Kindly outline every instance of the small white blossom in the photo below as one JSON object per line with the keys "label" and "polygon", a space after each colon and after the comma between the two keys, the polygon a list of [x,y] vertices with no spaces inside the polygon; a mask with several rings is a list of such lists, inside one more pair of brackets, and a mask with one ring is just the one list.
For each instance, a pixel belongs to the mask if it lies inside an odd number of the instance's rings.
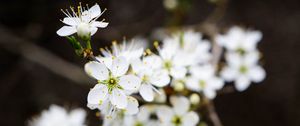
{"label": "small white blossom", "polygon": [[262,81],[265,78],[266,74],[265,70],[258,64],[259,57],[259,53],[257,51],[253,51],[255,52],[248,53],[242,56],[236,53],[227,53],[226,57],[227,65],[228,66],[225,66],[221,72],[221,76],[227,81],[234,81],[235,86],[238,91],[243,91],[248,88],[252,81],[253,82],[258,83]]}
{"label": "small white blossom", "polygon": [[133,75],[128,75],[126,74],[128,70],[129,65],[125,58],[123,57],[113,57],[108,61],[104,61],[107,63],[103,63],[103,61],[98,62],[92,61],[85,64],[85,69],[86,73],[92,77],[98,80],[98,84],[92,89],[90,91],[88,95],[88,104],[98,104],[100,105],[108,100],[110,101],[112,105],[119,109],[123,109],[127,107],[128,102],[127,97],[129,96],[125,93],[136,90],[139,88],[141,81],[139,78]]}
{"label": "small white blossom", "polygon": [[139,111],[138,105],[139,107],[139,105],[137,100],[133,97],[129,96],[128,98],[127,96],[128,102],[128,104],[126,108],[125,109],[121,109],[113,110],[115,109],[114,106],[110,106],[112,105],[108,102],[107,102],[100,106],[99,105],[93,106],[95,105],[89,105],[89,107],[91,107],[95,109],[97,108],[101,110],[101,114],[105,117],[103,122],[103,126],[119,126],[124,124],[124,117],[131,116],[132,116],[138,113]]}
{"label": "small white blossom", "polygon": [[211,99],[216,97],[216,91],[222,88],[224,84],[223,80],[215,76],[215,70],[212,65],[199,65],[197,66],[193,66],[190,68],[191,74],[190,78],[189,76],[186,82],[186,87],[191,90],[199,92],[203,92],[206,97]]}
{"label": "small white blossom", "polygon": [[257,43],[261,40],[262,36],[262,33],[259,31],[257,31],[245,30],[239,27],[235,26],[230,29],[227,34],[223,35],[218,35],[216,38],[216,42],[221,45],[225,47],[228,51],[232,52],[232,51],[241,53],[241,54],[249,52],[256,50]]}
{"label": "small white blossom", "polygon": [[85,121],[86,116],[86,112],[82,109],[76,109],[72,110],[69,112],[62,107],[60,107],[56,105],[51,105],[49,109],[42,112],[42,114],[38,117],[33,119],[29,124],[31,126],[86,126]]}
{"label": "small white blossom", "polygon": [[112,59],[112,57],[118,57],[122,56],[122,57],[126,58],[126,59],[129,63],[133,63],[131,62],[137,59],[140,59],[143,54],[146,44],[145,42],[141,40],[136,40],[134,39],[129,42],[129,44],[125,39],[122,44],[118,44],[115,42],[112,43],[111,51],[107,49],[101,49],[101,52],[104,57],[95,57],[99,59],[101,59],[101,58],[106,61]]}
{"label": "small white blossom", "polygon": [[158,56],[154,55],[144,57],[141,61],[141,59],[136,59],[133,63],[132,65],[133,71],[136,75],[140,77],[142,81],[139,91],[140,95],[142,96],[144,100],[149,101],[153,101],[154,99],[155,94],[154,93],[155,91],[159,93],[159,91],[153,86],[162,87],[166,86],[170,82],[170,78],[167,71],[163,69],[160,69],[158,64],[160,64],[160,59]]}
{"label": "small white blossom", "polygon": [[160,106],[157,111],[157,115],[160,120],[162,126],[196,126],[196,125],[199,121],[199,117],[195,112],[191,111],[189,111],[190,107],[190,103],[188,99],[182,96],[171,96],[170,99],[171,105],[172,103],[173,108],[171,108],[167,106]]}
{"label": "small white blossom", "polygon": [[80,6],[78,6],[78,11],[76,12],[72,6],[71,8],[71,12],[70,12],[67,10],[62,10],[62,11],[67,17],[62,20],[62,22],[66,24],[66,26],[64,26],[56,32],[60,36],[68,36],[73,34],[77,32],[77,35],[82,38],[87,38],[90,36],[94,35],[98,29],[99,28],[103,28],[107,27],[108,23],[106,22],[100,21],[96,21],[103,13],[105,11],[101,12],[100,6],[97,4],[90,8],[86,7],[82,7],[80,3]]}
{"label": "small white blossom", "polygon": [[177,79],[181,79],[185,77],[187,72],[187,68],[186,67],[197,64],[206,63],[210,60],[211,56],[211,54],[209,51],[211,47],[209,42],[207,41],[202,40],[202,36],[200,33],[191,31],[188,31],[176,34],[175,34],[171,37],[169,37],[163,40],[163,44],[161,48],[157,47],[160,56],[162,61],[162,67],[167,70],[172,77]]}
{"label": "small white blossom", "polygon": [[138,114],[133,116],[125,116],[124,119],[124,126],[159,126],[159,121],[158,121],[156,113],[157,107],[156,105],[144,105],[140,107],[140,110]]}

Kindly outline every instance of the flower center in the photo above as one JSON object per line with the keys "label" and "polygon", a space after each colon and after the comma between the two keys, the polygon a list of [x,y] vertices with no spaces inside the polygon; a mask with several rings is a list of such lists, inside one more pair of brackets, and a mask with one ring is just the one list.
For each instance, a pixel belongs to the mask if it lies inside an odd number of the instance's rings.
{"label": "flower center", "polygon": [[90,29],[90,25],[88,23],[82,22],[77,26],[77,32],[78,36],[84,38],[89,37],[91,33]]}
{"label": "flower center", "polygon": [[244,73],[243,74],[247,73],[248,69],[247,67],[243,65],[243,67],[242,65],[239,69],[240,73]]}
{"label": "flower center", "polygon": [[172,62],[170,61],[165,61],[164,63],[164,67],[168,70],[170,70],[172,67]]}
{"label": "flower center", "polygon": [[134,126],[143,126],[143,124],[142,123],[138,121],[139,122],[136,122]]}
{"label": "flower center", "polygon": [[238,48],[236,51],[241,55],[245,55],[246,51],[242,48]]}
{"label": "flower center", "polygon": [[204,89],[206,86],[206,82],[204,80],[200,80],[199,82],[200,88]]}
{"label": "flower center", "polygon": [[109,93],[111,93],[113,89],[117,88],[122,89],[122,87],[117,83],[119,83],[119,79],[118,78],[110,77],[109,79],[103,82],[108,88]]}
{"label": "flower center", "polygon": [[179,126],[182,122],[181,118],[179,116],[175,116],[172,118],[172,122],[175,126]]}

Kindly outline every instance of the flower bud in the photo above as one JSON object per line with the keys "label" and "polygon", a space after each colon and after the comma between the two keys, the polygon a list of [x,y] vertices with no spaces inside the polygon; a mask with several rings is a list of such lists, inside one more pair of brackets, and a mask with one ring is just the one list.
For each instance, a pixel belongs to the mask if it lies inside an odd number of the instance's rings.
{"label": "flower bud", "polygon": [[200,103],[200,96],[198,94],[194,93],[192,94],[191,94],[189,98],[191,103],[191,104],[196,105]]}

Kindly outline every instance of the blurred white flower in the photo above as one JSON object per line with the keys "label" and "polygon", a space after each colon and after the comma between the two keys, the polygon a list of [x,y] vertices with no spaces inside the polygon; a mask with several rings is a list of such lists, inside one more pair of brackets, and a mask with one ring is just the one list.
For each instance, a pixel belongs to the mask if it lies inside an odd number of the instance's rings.
{"label": "blurred white flower", "polygon": [[187,78],[186,85],[187,88],[191,90],[199,92],[203,92],[203,93],[206,97],[211,99],[215,98],[216,94],[216,91],[222,88],[224,84],[224,81],[216,76],[215,74],[215,70],[212,65],[210,65],[206,64],[208,65],[203,65],[193,66],[190,68],[191,74],[191,76]]}
{"label": "blurred white flower", "polygon": [[234,81],[235,86],[238,91],[243,91],[248,88],[251,83],[251,81],[257,83],[261,82],[266,77],[266,73],[264,69],[258,64],[259,56],[259,55],[258,51],[253,51],[242,56],[236,53],[227,53],[226,56],[227,66],[225,66],[221,72],[221,76],[227,81]]}
{"label": "blurred white flower", "polygon": [[69,113],[65,108],[55,105],[51,105],[49,109],[42,112],[42,113],[39,117],[35,118],[31,121],[29,123],[30,126],[86,126],[85,121],[86,116],[86,112],[82,109],[77,109],[71,110]]}
{"label": "blurred white flower", "polygon": [[113,106],[112,106],[110,102],[106,102],[101,105],[90,104],[87,106],[93,109],[97,109],[101,110],[101,114],[105,117],[104,119],[103,126],[118,126],[124,123],[124,116],[131,116],[137,114],[139,111],[139,107],[138,109],[139,104],[137,100],[133,97],[129,96],[127,97],[128,103],[128,104],[126,108],[124,109],[117,109]]}
{"label": "blurred white flower", "polygon": [[157,126],[159,125],[159,121],[158,121],[156,113],[157,107],[156,105],[144,105],[140,107],[140,110],[138,114],[134,116],[125,116],[124,118],[124,122],[123,126]]}
{"label": "blurred white flower", "polygon": [[261,39],[262,37],[262,33],[259,31],[257,31],[245,30],[239,27],[235,26],[230,29],[227,34],[223,35],[218,35],[216,38],[216,42],[219,44],[223,46],[229,51],[240,52],[238,53],[242,54],[256,50],[257,44]]}
{"label": "blurred white flower", "polygon": [[160,106],[157,110],[157,115],[160,120],[161,125],[164,126],[196,126],[196,125],[199,121],[199,117],[195,112],[191,111],[189,111],[190,107],[190,103],[188,99],[186,97],[180,96],[171,96],[170,99],[171,105],[172,103],[173,108],[171,108],[167,106]]}
{"label": "blurred white flower", "polygon": [[155,94],[154,99],[153,101],[157,103],[165,103],[167,99],[167,97],[166,93],[163,88],[158,89],[158,91],[160,92]]}
{"label": "blurred white flower", "polygon": [[132,64],[133,72],[138,76],[139,76],[142,81],[139,91],[140,95],[144,98],[143,99],[149,102],[154,100],[154,96],[155,96],[154,92],[160,93],[159,92],[154,86],[161,87],[163,87],[170,83],[170,78],[167,71],[163,69],[160,69],[160,59],[158,56],[154,55],[150,55],[150,56],[143,57],[143,59],[136,59]]}
{"label": "blurred white flower", "polygon": [[103,28],[107,27],[108,23],[107,22],[99,21],[95,21],[106,11],[101,12],[100,6],[97,4],[90,8],[88,6],[86,7],[82,7],[80,3],[80,6],[78,6],[78,13],[72,6],[71,8],[71,12],[70,12],[67,10],[62,10],[62,11],[67,17],[62,20],[62,22],[66,24],[66,26],[64,26],[56,32],[60,36],[68,36],[73,34],[77,32],[77,35],[82,38],[87,38],[90,36],[94,35],[98,29],[99,28]]}
{"label": "blurred white flower", "polygon": [[171,10],[175,9],[178,5],[178,1],[176,0],[164,0],[163,3],[164,7],[167,9]]}
{"label": "blurred white flower", "polygon": [[119,109],[123,109],[127,107],[128,102],[127,97],[128,96],[126,93],[131,91],[138,90],[141,82],[141,80],[137,77],[133,75],[128,75],[126,74],[128,70],[129,65],[125,58],[123,57],[113,57],[109,60],[103,62],[100,58],[100,62],[98,62],[92,61],[85,64],[85,70],[87,74],[94,78],[98,80],[98,84],[92,89],[90,91],[88,95],[88,104],[98,104],[100,105],[108,100],[110,101],[112,105]]}
{"label": "blurred white flower", "polygon": [[133,60],[140,59],[144,52],[144,47],[145,49],[146,45],[145,41],[140,40],[136,40],[134,39],[129,42],[125,40],[124,40],[122,44],[118,44],[114,41],[112,44],[111,51],[109,49],[105,49],[101,48],[101,52],[104,57],[95,57],[99,59],[101,59],[101,58],[105,60],[109,60],[113,57],[122,57],[126,58],[126,59],[130,64]]}

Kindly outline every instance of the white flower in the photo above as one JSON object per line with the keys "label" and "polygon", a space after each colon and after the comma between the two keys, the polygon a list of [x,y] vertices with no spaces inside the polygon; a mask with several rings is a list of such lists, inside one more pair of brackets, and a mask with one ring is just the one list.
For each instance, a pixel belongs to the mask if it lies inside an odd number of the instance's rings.
{"label": "white flower", "polygon": [[98,29],[99,28],[103,28],[107,27],[108,23],[106,22],[100,21],[96,21],[104,12],[105,11],[101,12],[100,6],[97,4],[90,8],[86,7],[82,7],[80,3],[80,6],[78,6],[78,12],[76,12],[72,6],[71,8],[71,12],[70,12],[67,10],[62,10],[62,11],[67,17],[62,20],[62,22],[66,24],[66,26],[64,26],[56,32],[60,36],[68,36],[73,34],[77,32],[77,34],[79,37],[86,38],[95,34]]}
{"label": "white flower", "polygon": [[106,50],[101,48],[101,52],[104,57],[107,58],[111,59],[111,57],[121,57],[119,56],[125,57],[128,62],[130,63],[134,60],[141,58],[142,54],[143,56],[144,49],[146,45],[146,43],[145,42],[141,40],[136,40],[134,39],[129,42],[128,43],[125,39],[122,44],[118,44],[114,41],[112,44],[112,48],[111,46],[112,51],[111,51],[107,49]]}
{"label": "white flower", "polygon": [[163,40],[163,44],[161,48],[157,46],[158,51],[160,56],[162,60],[163,66],[164,69],[168,70],[170,75],[175,78],[180,79],[184,78],[187,72],[186,66],[187,67],[193,65],[199,64],[206,63],[211,59],[211,53],[209,52],[211,47],[210,43],[208,41],[202,40],[202,36],[201,33],[196,32],[192,31],[187,31],[179,33],[173,35],[172,37],[168,37]]}
{"label": "white flower", "polygon": [[188,99],[182,96],[171,96],[170,101],[173,106],[173,108],[171,108],[167,106],[160,106],[157,111],[157,115],[160,120],[162,126],[196,126],[196,125],[199,121],[199,117],[195,112],[191,111],[189,111],[190,107],[190,104]]}
{"label": "white flower", "polygon": [[128,99],[128,104],[126,108],[125,109],[121,109],[113,110],[115,109],[114,106],[110,106],[112,105],[108,102],[105,103],[101,106],[88,105],[91,107],[96,108],[100,107],[101,113],[101,114],[105,116],[103,123],[103,126],[119,126],[124,124],[125,122],[124,118],[128,116],[132,116],[138,113],[139,111],[138,105],[139,107],[139,105],[137,100],[133,97],[130,96],[126,99]]}
{"label": "white flower", "polygon": [[158,122],[156,114],[157,106],[155,105],[144,105],[140,107],[140,110],[138,114],[134,116],[125,116],[124,119],[124,126],[158,126],[159,124],[159,120]]}
{"label": "white flower", "polygon": [[210,42],[206,40],[202,40],[202,34],[198,32],[195,32],[191,30],[187,30],[189,31],[185,31],[181,37],[182,37],[180,41],[181,45],[180,44],[181,48],[180,53],[182,53],[182,55],[185,55],[184,61],[185,63],[186,61],[187,65],[194,65],[200,63],[204,63],[208,62],[211,58],[211,53],[209,52],[211,47]]}
{"label": "white flower", "polygon": [[[175,38],[166,38],[163,42],[162,48],[161,48],[157,46],[157,47],[161,61],[158,63],[156,64],[160,65],[163,69],[167,70],[170,75],[174,78],[184,78],[186,75],[187,71],[186,67],[186,63],[182,60],[183,56],[184,55],[178,55],[181,53],[178,53],[179,49],[179,45],[178,41],[179,41],[177,37],[173,37]],[[161,63],[163,64],[159,64],[160,63]]]}
{"label": "white flower", "polygon": [[238,52],[242,54],[248,52],[250,52],[256,50],[257,43],[261,40],[262,37],[262,33],[259,31],[255,31],[245,30],[239,27],[235,26],[230,29],[226,35],[218,35],[216,38],[217,43],[223,46],[229,51],[233,51]]}
{"label": "white flower", "polygon": [[[126,75],[129,65],[125,58],[123,57],[115,57],[108,61],[104,61],[98,62],[92,61],[85,64],[85,69],[86,73],[92,77],[98,80],[98,84],[92,89],[90,91],[88,95],[88,104],[98,104],[100,105],[107,100],[109,100],[113,106],[114,106],[119,109],[123,109],[127,107],[127,96],[126,92],[129,91],[133,91],[138,89],[140,85],[141,81],[139,78],[133,75]],[[106,63],[101,63],[104,62]]]}
{"label": "white flower", "polygon": [[163,69],[159,69],[159,65],[160,59],[158,56],[154,55],[144,57],[141,61],[141,59],[136,59],[132,64],[133,71],[136,75],[140,77],[142,81],[142,83],[139,90],[140,95],[142,96],[144,100],[149,101],[153,101],[155,96],[154,92],[160,92],[153,86],[162,87],[166,86],[170,82],[170,78],[167,71]]}
{"label": "white flower", "polygon": [[190,68],[191,74],[190,78],[189,76],[186,82],[186,87],[191,90],[199,92],[199,91],[203,92],[206,97],[211,99],[216,97],[216,91],[222,88],[224,84],[223,80],[215,76],[215,70],[212,65],[200,65],[198,66],[193,66]]}
{"label": "white flower", "polygon": [[257,51],[253,51],[255,52],[248,53],[243,56],[240,55],[236,53],[227,53],[226,58],[227,63],[228,65],[224,67],[221,73],[222,78],[223,78],[227,81],[234,81],[235,86],[238,91],[243,91],[248,88],[251,83],[251,81],[257,83],[261,82],[265,77],[266,75],[265,71],[262,67],[258,65],[259,55]]}
{"label": "white flower", "polygon": [[38,117],[32,120],[29,124],[31,126],[86,126],[85,124],[86,112],[82,109],[75,109],[69,112],[63,108],[56,105],[51,105],[49,109],[50,110],[43,111],[39,118]]}

